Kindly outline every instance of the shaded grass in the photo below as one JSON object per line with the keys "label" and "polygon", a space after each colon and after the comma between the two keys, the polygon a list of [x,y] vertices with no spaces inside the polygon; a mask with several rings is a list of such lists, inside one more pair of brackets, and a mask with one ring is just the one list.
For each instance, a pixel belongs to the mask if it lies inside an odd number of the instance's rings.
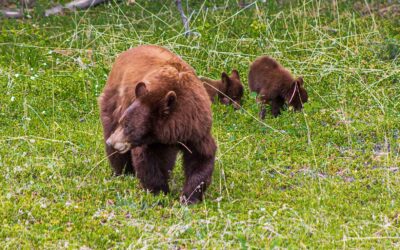
{"label": "shaded grass", "polygon": [[[169,1],[164,3],[139,1],[133,6],[112,4],[63,16],[22,21],[2,20],[0,43],[0,152],[0,208],[2,248],[78,248],[84,246],[95,248],[138,248],[143,247],[166,248],[214,248],[309,247],[313,248],[354,247],[395,248],[399,246],[399,94],[400,69],[396,48],[399,44],[399,21],[391,17],[363,16],[351,10],[352,2],[341,3],[337,6],[318,1],[290,2],[283,5],[256,2],[244,10],[236,9],[234,2],[210,1],[203,4],[191,3],[192,28],[201,36],[185,38],[178,14]],[[310,100],[301,114],[286,110],[277,120],[268,115],[264,123],[257,121],[258,107],[247,87],[242,112],[218,104],[213,106],[213,132],[219,147],[213,180],[204,203],[189,207],[180,206],[178,199],[183,180],[180,162],[176,167],[171,184],[172,193],[168,195],[153,196],[140,189],[138,181],[132,177],[112,177],[104,152],[96,98],[100,94],[115,56],[122,51],[134,46],[147,43],[160,44],[180,55],[193,66],[200,75],[217,78],[223,70],[238,69],[246,86],[248,64],[261,54],[272,55],[295,74],[303,76]],[[40,2],[38,11],[46,6],[46,2]],[[214,11],[213,5],[224,7]]]}

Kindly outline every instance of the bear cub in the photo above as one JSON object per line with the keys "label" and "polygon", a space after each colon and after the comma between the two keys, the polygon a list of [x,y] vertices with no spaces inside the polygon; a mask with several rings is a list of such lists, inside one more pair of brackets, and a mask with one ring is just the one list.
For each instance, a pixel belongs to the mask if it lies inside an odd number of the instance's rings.
{"label": "bear cub", "polygon": [[227,105],[232,104],[235,109],[240,109],[241,99],[243,96],[243,88],[238,71],[234,69],[229,77],[224,71],[221,75],[221,80],[213,80],[208,78],[202,77],[200,78],[210,98],[213,103],[215,102],[215,98],[218,94],[219,99],[222,104]]}
{"label": "bear cub", "polygon": [[256,92],[261,103],[261,109],[259,115],[261,119],[265,119],[266,107],[266,103],[271,103],[272,114],[275,118],[278,116],[285,102],[289,105],[294,107],[295,111],[299,111],[303,108],[303,104],[308,101],[307,91],[303,88],[303,79],[300,77],[296,79],[293,78],[289,71],[282,66],[275,60],[267,56],[261,56],[254,61],[251,65],[248,77],[249,87],[252,92]]}
{"label": "bear cub", "polygon": [[192,67],[176,55],[164,48],[151,45],[144,45],[126,51],[119,55],[113,66],[102,94],[99,99],[101,118],[107,155],[116,176],[125,173],[134,173],[138,178],[142,186],[153,193],[169,192],[168,182],[179,151],[183,152],[183,165],[185,181],[181,197],[181,203],[190,204],[200,202],[207,187],[210,183],[214,167],[216,145],[211,133],[212,120],[211,109],[211,103],[207,93]]}

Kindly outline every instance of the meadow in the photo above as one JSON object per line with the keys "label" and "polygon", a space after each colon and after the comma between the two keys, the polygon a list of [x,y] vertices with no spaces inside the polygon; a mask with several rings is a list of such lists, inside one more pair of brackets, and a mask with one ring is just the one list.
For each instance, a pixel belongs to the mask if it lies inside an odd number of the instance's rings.
{"label": "meadow", "polygon": [[[35,10],[24,20],[0,20],[0,249],[72,249],[135,248],[188,249],[319,248],[323,249],[344,248],[400,248],[400,17],[395,10],[383,12],[384,2],[370,1],[324,1],[312,0],[282,1],[248,1],[250,5],[241,10],[233,0],[189,1],[189,10],[184,0],[184,8],[190,17],[192,29],[197,35],[187,37],[173,1],[138,1],[131,5],[113,2],[87,10],[67,13],[59,16],[42,17],[41,13],[49,6],[48,2],[39,0]],[[222,71],[238,70],[245,87],[242,109],[238,111],[220,104],[213,105],[213,134],[219,146],[212,184],[207,191],[204,202],[193,206],[180,205],[179,198],[183,180],[181,161],[176,165],[170,185],[171,194],[154,196],[141,188],[137,179],[132,176],[113,177],[105,155],[97,99],[101,92],[114,59],[120,52],[141,44],[155,44],[163,46],[179,55],[196,69],[198,75],[219,79]],[[302,112],[293,112],[289,107],[277,118],[273,118],[268,109],[265,121],[259,120],[255,93],[248,92],[247,77],[249,64],[259,55],[269,55],[275,58],[295,75],[303,77],[309,98]]]}

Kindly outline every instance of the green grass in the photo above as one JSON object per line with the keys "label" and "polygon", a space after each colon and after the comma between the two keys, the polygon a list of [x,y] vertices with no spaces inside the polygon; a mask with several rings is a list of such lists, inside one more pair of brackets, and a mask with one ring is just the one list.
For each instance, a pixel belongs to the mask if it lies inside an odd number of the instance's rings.
{"label": "green grass", "polygon": [[[380,16],[371,6],[372,14],[364,15],[354,9],[352,0],[332,6],[332,1],[299,1],[278,4],[257,2],[244,10],[238,9],[234,2],[208,1],[204,3],[189,3],[193,11],[191,27],[201,36],[186,38],[174,1],[139,1],[133,6],[112,3],[86,11],[44,18],[38,15],[47,6],[44,0],[39,2],[32,19],[0,21],[0,248],[137,248],[242,248],[396,248],[400,248],[400,58],[400,21],[394,15]],[[219,146],[212,184],[206,194],[206,201],[198,205],[187,207],[178,202],[183,180],[181,162],[177,164],[171,184],[172,194],[154,196],[143,191],[135,177],[112,177],[110,167],[105,157],[97,102],[116,54],[131,47],[148,43],[162,45],[180,55],[195,68],[199,75],[217,78],[221,72],[237,68],[246,87],[243,110],[239,111],[217,104],[213,106],[213,133]],[[285,111],[279,118],[273,118],[269,113],[263,122],[258,120],[258,107],[247,86],[247,75],[249,63],[263,53],[275,57],[297,76],[303,76],[310,99],[302,112]],[[230,8],[213,10],[213,5]]]}

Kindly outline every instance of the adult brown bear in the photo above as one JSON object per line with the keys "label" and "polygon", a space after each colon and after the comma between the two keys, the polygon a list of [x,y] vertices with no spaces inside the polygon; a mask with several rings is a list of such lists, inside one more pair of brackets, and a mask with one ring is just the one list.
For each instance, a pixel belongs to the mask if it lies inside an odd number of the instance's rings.
{"label": "adult brown bear", "polygon": [[183,162],[185,178],[185,182],[181,199],[183,203],[189,204],[201,201],[205,190],[210,183],[214,165],[216,145],[211,133],[212,119],[210,100],[205,89],[192,68],[182,59],[165,48],[151,45],[146,45],[130,49],[119,55],[114,64],[103,92],[99,99],[107,155],[116,176],[124,173],[135,173],[144,188],[154,193],[163,192],[169,192],[168,180],[176,160],[176,156],[179,150],[183,151]]}

